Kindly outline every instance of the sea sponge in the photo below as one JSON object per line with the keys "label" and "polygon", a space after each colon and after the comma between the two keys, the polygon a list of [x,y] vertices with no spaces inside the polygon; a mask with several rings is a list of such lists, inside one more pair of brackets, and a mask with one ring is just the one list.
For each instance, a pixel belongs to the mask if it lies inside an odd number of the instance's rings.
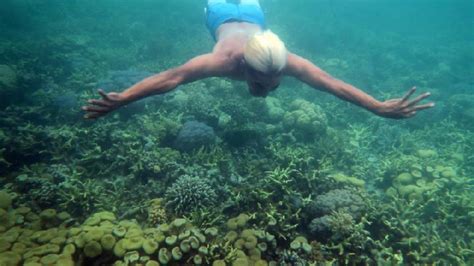
{"label": "sea sponge", "polygon": [[49,243],[54,244],[61,245],[65,243],[66,242],[66,238],[63,236],[58,236],[54,238],[49,241]]}
{"label": "sea sponge", "polygon": [[59,255],[55,254],[48,254],[40,259],[40,262],[44,265],[51,265],[57,262],[59,258]]}
{"label": "sea sponge", "polygon": [[136,237],[126,238],[124,239],[123,246],[126,250],[136,250],[141,248],[143,244],[144,240],[144,238],[140,236],[134,236]]}
{"label": "sea sponge", "polygon": [[129,227],[126,234],[125,233],[125,238],[142,237],[143,235],[143,231],[138,227]]}
{"label": "sea sponge", "polygon": [[207,255],[209,254],[209,249],[207,247],[203,246],[202,246],[200,247],[199,247],[198,251],[200,254]]}
{"label": "sea sponge", "polygon": [[167,248],[161,248],[158,253],[158,258],[159,262],[166,265],[171,259],[171,255]]}
{"label": "sea sponge", "polygon": [[123,257],[127,250],[123,247],[125,241],[124,239],[120,239],[114,246],[113,249],[113,253],[118,257]]}
{"label": "sea sponge", "polygon": [[180,218],[178,218],[174,220],[171,224],[172,226],[176,228],[180,228],[184,226],[187,222],[186,219]]}
{"label": "sea sponge", "polygon": [[124,237],[127,232],[127,229],[125,227],[118,225],[117,226],[113,228],[112,233],[115,236],[120,238]]}
{"label": "sea sponge", "polygon": [[0,208],[6,210],[11,207],[12,201],[11,196],[5,190],[1,190],[0,193]]}
{"label": "sea sponge", "polygon": [[100,241],[100,240],[104,234],[104,231],[99,227],[93,227],[89,229],[84,236],[86,242],[93,241]]}
{"label": "sea sponge", "polygon": [[206,238],[204,234],[201,233],[201,231],[195,228],[193,228],[192,230],[191,228],[191,233],[198,239],[200,243],[204,243],[206,242]]}
{"label": "sea sponge", "polygon": [[241,238],[237,239],[234,243],[234,248],[239,249],[243,249],[245,242],[245,240]]}
{"label": "sea sponge", "polygon": [[193,260],[194,265],[201,265],[203,263],[203,259],[199,254],[195,254],[197,255],[194,255]]}
{"label": "sea sponge", "polygon": [[146,266],[160,266],[159,262],[152,260],[150,260],[146,262],[145,265]]}
{"label": "sea sponge", "polygon": [[213,260],[212,266],[226,266],[226,264],[224,260],[215,260],[214,262]]}
{"label": "sea sponge", "polygon": [[268,262],[264,260],[260,259],[254,262],[256,263],[252,264],[255,266],[268,266]]}
{"label": "sea sponge", "polygon": [[72,255],[76,252],[76,248],[75,245],[70,243],[71,244],[67,244],[63,247],[62,254],[66,256],[68,255]]}
{"label": "sea sponge", "polygon": [[82,232],[82,228],[78,227],[72,227],[74,228],[70,228],[68,231],[68,235],[66,236],[70,237],[75,236]]}
{"label": "sea sponge", "polygon": [[173,235],[169,236],[165,238],[165,242],[168,246],[172,246],[176,244],[177,240],[177,236],[176,235]]}
{"label": "sea sponge", "polygon": [[62,211],[64,212],[61,212],[57,214],[57,218],[61,220],[62,221],[64,221],[71,218],[71,215],[69,213]]}
{"label": "sea sponge", "polygon": [[99,256],[102,252],[102,246],[96,241],[91,241],[87,243],[86,243],[83,250],[86,257],[94,258],[95,257]]}
{"label": "sea sponge", "polygon": [[198,249],[200,245],[200,243],[196,236],[192,236],[188,238],[189,243],[192,249]]}
{"label": "sea sponge", "polygon": [[175,261],[179,261],[183,256],[183,254],[179,247],[174,247],[171,251],[172,256]]}
{"label": "sea sponge", "polygon": [[[25,253],[27,249],[27,245],[23,243],[19,242],[16,242],[12,245],[11,250],[12,251],[13,251],[19,254],[21,254]],[[0,242],[1,244],[1,239]],[[1,250],[1,247],[0,249]],[[1,252],[3,251],[0,251]]]}
{"label": "sea sponge", "polygon": [[182,240],[187,238],[191,235],[191,231],[189,230],[185,230],[178,235],[178,240]]}
{"label": "sea sponge", "polygon": [[46,245],[39,246],[31,249],[24,254],[23,257],[25,259],[35,256],[40,256],[48,254],[59,253],[60,249],[60,246],[52,244],[44,244]]}
{"label": "sea sponge", "polygon": [[84,221],[83,226],[94,226],[99,224],[101,220],[99,219],[101,218],[94,216],[92,216],[90,217]]}
{"label": "sea sponge", "polygon": [[261,259],[261,253],[259,249],[255,248],[248,250],[248,254],[251,260],[254,261]]}
{"label": "sea sponge", "polygon": [[131,252],[127,252],[124,256],[124,261],[126,264],[127,265],[135,265],[135,263],[139,261],[140,257],[140,254],[136,251],[129,251]]}
{"label": "sea sponge", "polygon": [[310,254],[313,248],[311,245],[312,244],[306,243],[302,243],[301,249],[308,254]]}
{"label": "sea sponge", "polygon": [[157,251],[159,246],[158,243],[153,239],[145,239],[143,242],[142,247],[145,253],[149,255],[151,255]]}
{"label": "sea sponge", "polygon": [[0,252],[3,252],[9,250],[12,245],[11,244],[11,243],[2,238],[0,238]]}
{"label": "sea sponge", "polygon": [[101,245],[102,246],[104,250],[112,250],[115,244],[116,244],[116,240],[114,236],[111,234],[105,234],[101,237],[100,241]]}
{"label": "sea sponge", "polygon": [[211,228],[207,228],[204,232],[205,234],[210,236],[212,237],[216,237],[218,234],[218,229],[215,227],[209,227]]}
{"label": "sea sponge", "polygon": [[93,216],[98,218],[102,221],[112,221],[110,222],[116,221],[116,217],[114,213],[106,211],[102,211],[102,212],[95,213]]}
{"label": "sea sponge", "polygon": [[56,210],[52,209],[44,209],[39,215],[41,219],[48,221],[52,220],[56,218],[56,214],[57,214]]}
{"label": "sea sponge", "polygon": [[268,248],[267,242],[266,244],[265,242],[261,242],[257,244],[257,248],[262,252],[265,252]]}
{"label": "sea sponge", "polygon": [[15,242],[18,238],[20,234],[20,230],[18,227],[14,227],[3,233],[1,237],[2,239],[11,243]]}
{"label": "sea sponge", "polygon": [[186,253],[190,251],[191,250],[191,246],[190,245],[189,240],[185,239],[186,240],[181,241],[180,246],[179,246],[182,252]]}
{"label": "sea sponge", "polygon": [[236,239],[238,238],[238,233],[235,231],[229,231],[224,237],[225,240],[232,242]]}
{"label": "sea sponge", "polygon": [[237,219],[235,218],[231,218],[229,219],[228,219],[226,224],[228,229],[231,230],[236,230],[238,227]]}
{"label": "sea sponge", "polygon": [[258,242],[256,237],[253,235],[249,235],[251,236],[245,237],[244,241],[245,239],[244,247],[249,250],[251,249],[255,249]]}
{"label": "sea sponge", "polygon": [[74,260],[73,259],[70,255],[66,255],[62,254],[63,255],[59,255],[57,262],[56,260],[56,265],[67,266],[74,266],[75,264]]}
{"label": "sea sponge", "polygon": [[5,251],[7,252],[0,253],[0,265],[4,265],[8,266],[13,265],[19,265],[20,262],[22,258],[21,255],[15,252],[11,251]]}
{"label": "sea sponge", "polygon": [[245,257],[241,258],[239,258],[235,259],[232,263],[232,266],[248,266],[250,265],[248,259]]}
{"label": "sea sponge", "polygon": [[395,178],[395,183],[405,185],[409,184],[413,182],[413,176],[409,173],[405,172],[400,174]]}
{"label": "sea sponge", "polygon": [[248,215],[244,213],[241,214],[236,217],[236,222],[238,227],[244,227],[247,223],[249,219],[250,219]]}

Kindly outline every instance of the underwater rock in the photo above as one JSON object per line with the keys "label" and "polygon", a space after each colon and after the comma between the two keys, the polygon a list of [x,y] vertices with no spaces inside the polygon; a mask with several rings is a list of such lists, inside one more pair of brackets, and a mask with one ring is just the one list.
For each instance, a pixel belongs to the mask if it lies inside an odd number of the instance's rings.
{"label": "underwater rock", "polygon": [[182,151],[190,151],[199,148],[203,146],[207,146],[213,144],[216,140],[216,136],[214,132],[213,128],[203,123],[195,121],[187,121],[183,126],[179,132],[177,137],[175,140],[175,147]]}

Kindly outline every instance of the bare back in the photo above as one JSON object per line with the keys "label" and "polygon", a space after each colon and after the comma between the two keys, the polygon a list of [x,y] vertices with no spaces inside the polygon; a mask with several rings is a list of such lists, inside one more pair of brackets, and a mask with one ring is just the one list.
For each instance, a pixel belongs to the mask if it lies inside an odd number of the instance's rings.
{"label": "bare back", "polygon": [[240,80],[245,80],[243,60],[244,48],[247,42],[253,34],[263,31],[258,25],[245,22],[231,22],[222,24],[216,31],[217,42],[214,47],[213,52],[216,55],[225,57],[230,60],[231,64],[233,65],[231,73],[228,74],[229,78]]}

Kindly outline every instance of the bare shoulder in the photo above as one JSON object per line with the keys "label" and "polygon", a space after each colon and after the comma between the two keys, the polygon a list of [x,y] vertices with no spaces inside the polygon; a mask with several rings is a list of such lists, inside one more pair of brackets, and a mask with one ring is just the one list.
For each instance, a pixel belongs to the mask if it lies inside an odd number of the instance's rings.
{"label": "bare shoulder", "polygon": [[287,63],[283,71],[284,76],[285,75],[297,77],[301,76],[303,73],[312,63],[306,59],[296,54],[292,53],[288,53]]}
{"label": "bare shoulder", "polygon": [[210,53],[197,56],[191,59],[184,64],[178,67],[173,70],[175,74],[179,77],[179,83],[183,84],[210,77],[219,77],[231,75],[234,68],[235,63],[223,54],[216,53],[212,52],[214,53]]}

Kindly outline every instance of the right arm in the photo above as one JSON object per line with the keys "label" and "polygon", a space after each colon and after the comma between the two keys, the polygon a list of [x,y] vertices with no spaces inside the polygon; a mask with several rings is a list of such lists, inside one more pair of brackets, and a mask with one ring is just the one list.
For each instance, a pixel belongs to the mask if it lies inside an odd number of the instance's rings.
{"label": "right arm", "polygon": [[107,93],[99,88],[100,99],[92,99],[88,101],[89,105],[81,108],[87,112],[84,117],[88,119],[94,119],[103,116],[112,111],[124,105],[152,95],[165,93],[174,89],[180,85],[213,76],[223,76],[228,74],[230,65],[225,57],[211,53],[195,57],[186,63],[180,66],[149,77],[137,83],[131,87],[120,93],[113,92]]}

